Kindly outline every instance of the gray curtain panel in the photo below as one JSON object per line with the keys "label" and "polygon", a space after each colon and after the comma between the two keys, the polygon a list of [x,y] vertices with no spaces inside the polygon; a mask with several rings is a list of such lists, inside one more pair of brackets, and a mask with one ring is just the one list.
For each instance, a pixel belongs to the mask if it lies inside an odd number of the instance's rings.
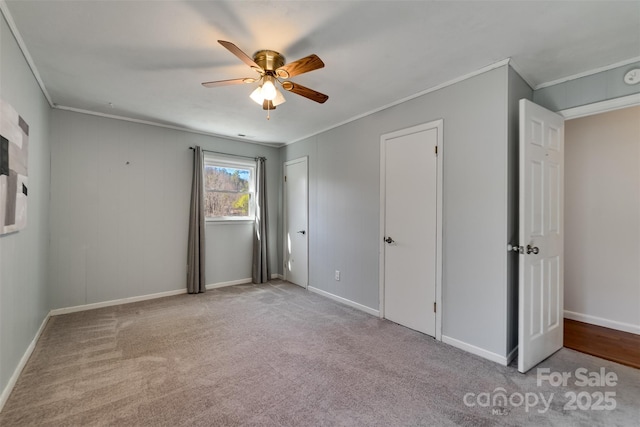
{"label": "gray curtain panel", "polygon": [[201,147],[197,146],[194,148],[193,165],[193,172],[189,222],[188,247],[187,272],[187,289],[188,293],[202,293],[206,291],[205,276],[205,225],[204,202],[204,192],[203,171],[204,159]]}
{"label": "gray curtain panel", "polygon": [[268,239],[268,222],[266,184],[266,177],[265,158],[262,157],[257,159],[256,181],[256,207],[254,227],[253,258],[252,279],[254,283],[264,283],[270,280],[271,275],[269,258]]}

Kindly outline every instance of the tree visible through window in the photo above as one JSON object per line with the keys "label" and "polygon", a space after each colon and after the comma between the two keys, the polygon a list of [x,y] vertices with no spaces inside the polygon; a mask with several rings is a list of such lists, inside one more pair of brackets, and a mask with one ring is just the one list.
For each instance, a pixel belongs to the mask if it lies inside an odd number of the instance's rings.
{"label": "tree visible through window", "polygon": [[205,194],[205,217],[210,220],[247,219],[253,219],[254,189],[254,165],[247,162],[239,162],[206,158],[204,172]]}

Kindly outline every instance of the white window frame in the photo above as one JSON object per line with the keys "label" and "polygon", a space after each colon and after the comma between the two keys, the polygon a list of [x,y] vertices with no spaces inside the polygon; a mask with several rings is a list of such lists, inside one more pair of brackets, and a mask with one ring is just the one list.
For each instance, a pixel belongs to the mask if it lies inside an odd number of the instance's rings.
{"label": "white window frame", "polygon": [[[250,200],[249,207],[249,216],[232,216],[210,217],[205,217],[205,221],[209,223],[240,222],[255,221],[255,199],[256,169],[256,162],[249,159],[230,158],[222,155],[207,154],[205,151],[204,155],[203,176],[207,166],[236,168],[241,169],[246,169],[250,170],[249,185]],[[205,195],[209,191],[205,185],[204,191]]]}

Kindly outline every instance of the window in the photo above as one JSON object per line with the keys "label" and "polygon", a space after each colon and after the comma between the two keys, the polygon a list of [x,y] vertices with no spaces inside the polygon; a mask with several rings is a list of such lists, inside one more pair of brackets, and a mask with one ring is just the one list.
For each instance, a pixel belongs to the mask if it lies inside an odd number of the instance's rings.
{"label": "window", "polygon": [[255,193],[255,163],[249,160],[245,161],[205,155],[204,168],[205,212],[206,221],[254,220]]}

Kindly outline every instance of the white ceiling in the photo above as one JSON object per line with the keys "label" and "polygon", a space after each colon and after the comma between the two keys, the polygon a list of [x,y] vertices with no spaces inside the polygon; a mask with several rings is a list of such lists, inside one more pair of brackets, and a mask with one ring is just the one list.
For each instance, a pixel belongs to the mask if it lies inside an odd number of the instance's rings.
{"label": "white ceiling", "polygon": [[[509,57],[533,86],[640,56],[640,1],[561,1],[497,1],[229,1],[6,1],[7,8],[55,105],[149,121],[235,138],[244,133],[253,142],[286,143],[311,135]],[[254,72],[216,42],[220,39],[231,41],[251,56],[258,49],[272,49],[283,53],[289,62],[314,53],[322,58],[327,67],[291,79],[330,96],[328,101],[322,105],[285,91],[286,103],[278,107],[267,122],[265,112],[248,98],[255,84],[206,89],[200,82],[254,76]]]}

